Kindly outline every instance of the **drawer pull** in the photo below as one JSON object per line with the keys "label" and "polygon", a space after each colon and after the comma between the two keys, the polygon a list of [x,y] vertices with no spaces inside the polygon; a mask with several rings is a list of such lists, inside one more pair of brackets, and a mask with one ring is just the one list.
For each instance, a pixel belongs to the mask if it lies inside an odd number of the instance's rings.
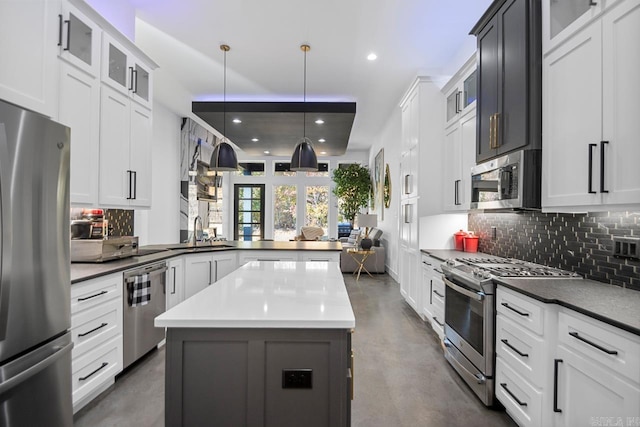
{"label": "drawer pull", "polygon": [[507,308],[524,317],[528,317],[530,313],[526,313],[516,309],[512,307],[507,303],[503,302],[501,305]]}
{"label": "drawer pull", "polygon": [[616,355],[619,353],[616,351],[607,349],[589,340],[580,336],[577,332],[569,332],[569,335],[594,347],[601,351],[602,351],[610,355]]}
{"label": "drawer pull", "polygon": [[509,390],[506,383],[500,383],[500,385],[516,402],[521,406],[527,406],[527,403],[522,401],[518,399],[513,392]]}
{"label": "drawer pull", "polygon": [[446,297],[444,295],[440,294],[437,290],[433,290],[433,293],[437,295],[438,297],[442,298]]}
{"label": "drawer pull", "polygon": [[521,352],[515,347],[509,343],[507,339],[501,339],[501,343],[502,342],[512,350],[522,357],[527,357],[530,355]]}
{"label": "drawer pull", "polygon": [[104,290],[98,293],[87,297],[79,298],[78,297],[77,301],[85,301],[99,296],[105,294],[109,292],[105,290]]}
{"label": "drawer pull", "polygon": [[439,326],[440,324],[440,327],[444,328],[444,324],[439,321],[438,321],[437,317],[433,317],[433,319]]}
{"label": "drawer pull", "polygon": [[108,323],[102,323],[101,325],[84,333],[80,333],[79,332],[78,337],[83,337],[92,333],[108,325]]}
{"label": "drawer pull", "polygon": [[104,368],[108,365],[108,362],[103,362],[102,365],[92,372],[87,375],[83,377],[80,377],[79,380],[82,381],[86,380]]}

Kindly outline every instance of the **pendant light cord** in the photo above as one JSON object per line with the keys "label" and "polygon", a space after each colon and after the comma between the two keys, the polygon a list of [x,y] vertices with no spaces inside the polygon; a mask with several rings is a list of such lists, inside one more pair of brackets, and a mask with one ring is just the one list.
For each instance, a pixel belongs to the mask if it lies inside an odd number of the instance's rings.
{"label": "pendant light cord", "polygon": [[224,55],[224,59],[223,64],[224,62],[223,83],[223,140],[222,142],[226,141],[226,80],[227,76],[226,75],[227,71],[226,62],[226,57],[228,49],[228,47],[223,47]]}
{"label": "pendant light cord", "polygon": [[306,79],[307,57],[307,53],[308,49],[304,49],[304,68],[303,89],[303,137],[306,141]]}

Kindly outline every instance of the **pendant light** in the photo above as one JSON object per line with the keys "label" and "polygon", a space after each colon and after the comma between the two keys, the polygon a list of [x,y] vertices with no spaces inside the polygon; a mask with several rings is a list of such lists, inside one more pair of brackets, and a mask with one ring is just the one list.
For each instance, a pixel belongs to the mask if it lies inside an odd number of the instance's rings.
{"label": "pendant light", "polygon": [[223,104],[223,136],[222,141],[215,145],[209,165],[209,170],[216,171],[234,171],[238,169],[238,163],[236,153],[230,144],[226,142],[226,61],[226,54],[231,48],[227,45],[223,44],[219,47],[224,53],[224,63]]}
{"label": "pendant light", "polygon": [[[316,154],[311,144],[311,140],[306,137],[306,105],[303,105],[303,137],[296,146],[291,161],[290,170],[295,171],[318,171],[318,164]],[[299,47],[304,53],[304,99],[303,104],[306,104],[306,57],[307,53],[310,49],[310,45],[304,44]]]}

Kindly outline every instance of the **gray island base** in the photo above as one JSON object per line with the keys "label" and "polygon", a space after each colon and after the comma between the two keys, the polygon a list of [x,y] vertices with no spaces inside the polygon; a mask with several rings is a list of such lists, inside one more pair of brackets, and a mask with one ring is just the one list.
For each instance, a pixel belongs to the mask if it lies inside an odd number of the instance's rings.
{"label": "gray island base", "polygon": [[320,427],[349,426],[353,388],[351,338],[355,321],[338,263],[330,262],[251,262],[158,317],[154,323],[159,327],[167,327],[165,421],[167,426],[316,426]]}

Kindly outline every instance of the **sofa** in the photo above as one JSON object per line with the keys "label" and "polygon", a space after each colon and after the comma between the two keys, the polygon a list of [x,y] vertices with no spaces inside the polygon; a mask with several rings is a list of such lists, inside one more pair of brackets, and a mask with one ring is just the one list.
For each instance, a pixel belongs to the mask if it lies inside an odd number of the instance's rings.
{"label": "sofa", "polygon": [[[343,248],[340,257],[340,264],[341,272],[348,273],[356,271],[358,267],[358,264],[351,254],[347,253],[347,249],[354,248],[358,248],[361,240],[364,234],[361,230],[353,230],[349,236],[340,238]],[[385,262],[386,254],[384,246],[372,246],[371,250],[376,253],[369,255],[365,262],[364,267],[372,274],[385,272]],[[382,231],[376,228],[372,228],[368,236],[375,243],[381,241]]]}

